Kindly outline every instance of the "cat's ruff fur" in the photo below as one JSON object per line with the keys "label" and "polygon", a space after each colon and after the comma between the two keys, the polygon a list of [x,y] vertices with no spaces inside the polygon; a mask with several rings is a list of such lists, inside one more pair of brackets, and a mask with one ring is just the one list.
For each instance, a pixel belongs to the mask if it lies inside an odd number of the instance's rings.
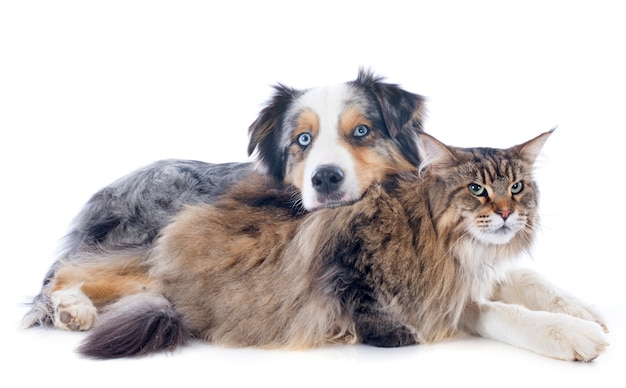
{"label": "cat's ruff fur", "polygon": [[[419,146],[425,161],[419,174],[402,175],[383,185],[374,185],[358,203],[334,209],[324,209],[308,214],[297,212],[289,204],[290,193],[280,184],[262,177],[236,188],[232,195],[212,205],[189,206],[165,228],[153,251],[141,251],[120,261],[128,271],[130,262],[140,271],[149,266],[151,283],[142,285],[147,289],[109,306],[101,321],[81,347],[82,354],[100,358],[129,356],[172,348],[193,337],[228,346],[307,348],[330,342],[368,342],[383,346],[438,341],[461,330],[519,346],[554,358],[591,361],[606,347],[601,317],[578,301],[570,298],[567,309],[555,301],[569,298],[532,272],[514,267],[516,257],[531,246],[537,223],[537,190],[531,173],[535,159],[549,132],[523,144],[506,150],[449,148],[427,135],[420,135]],[[470,183],[477,183],[472,194],[467,191]]]}
{"label": "cat's ruff fur", "polygon": [[[424,98],[392,84],[383,82],[382,78],[362,69],[355,80],[335,85],[299,90],[278,84],[274,88],[274,93],[249,129],[250,140],[247,151],[254,156],[254,163],[212,164],[186,160],[163,160],[140,169],[116,181],[94,194],[76,217],[63,241],[58,257],[46,275],[40,293],[33,300],[31,309],[22,320],[24,328],[37,325],[52,326],[70,330],[89,330],[97,321],[91,301],[100,309],[123,296],[142,290],[149,279],[145,279],[145,271],[116,273],[118,262],[106,260],[108,254],[115,252],[117,256],[124,257],[137,249],[149,249],[160,231],[184,205],[211,202],[228,191],[232,185],[259,171],[295,188],[291,201],[309,210],[325,207],[335,207],[358,200],[370,185],[400,171],[413,170],[419,161],[414,141],[424,118]],[[82,285],[84,266],[92,269],[98,265],[97,280],[89,279]],[[87,302],[84,308],[78,308],[80,300]]]}

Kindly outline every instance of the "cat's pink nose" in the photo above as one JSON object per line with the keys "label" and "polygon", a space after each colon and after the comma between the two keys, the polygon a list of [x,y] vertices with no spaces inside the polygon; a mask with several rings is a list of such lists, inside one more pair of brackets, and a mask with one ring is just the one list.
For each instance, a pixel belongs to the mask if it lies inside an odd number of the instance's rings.
{"label": "cat's pink nose", "polygon": [[504,209],[499,209],[495,211],[498,214],[506,221],[510,215],[512,211],[506,208],[502,208]]}

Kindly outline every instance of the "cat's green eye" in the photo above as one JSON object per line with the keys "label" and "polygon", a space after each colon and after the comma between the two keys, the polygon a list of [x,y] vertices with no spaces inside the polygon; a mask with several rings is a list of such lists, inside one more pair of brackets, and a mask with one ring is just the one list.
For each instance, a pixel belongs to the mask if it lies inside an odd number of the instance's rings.
{"label": "cat's green eye", "polygon": [[488,195],[487,191],[484,187],[480,185],[475,183],[472,183],[468,185],[468,187],[471,193],[476,196],[486,196]]}
{"label": "cat's green eye", "polygon": [[516,194],[520,193],[523,189],[524,187],[522,182],[520,181],[515,183],[511,186],[510,191],[512,194]]}

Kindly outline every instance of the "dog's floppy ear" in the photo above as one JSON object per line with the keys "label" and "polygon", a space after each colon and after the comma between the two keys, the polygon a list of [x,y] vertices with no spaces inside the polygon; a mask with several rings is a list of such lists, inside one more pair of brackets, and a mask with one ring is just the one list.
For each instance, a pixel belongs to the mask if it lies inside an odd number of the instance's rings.
{"label": "dog's floppy ear", "polygon": [[425,99],[423,96],[406,91],[401,88],[397,85],[382,82],[383,77],[376,76],[370,71],[361,68],[357,78],[354,83],[365,88],[374,94],[381,108],[382,114],[390,136],[394,139],[408,122],[412,122],[414,130],[421,131],[425,114]]}
{"label": "dog's floppy ear", "polygon": [[251,125],[248,131],[249,137],[248,154],[251,155],[256,152],[256,156],[258,165],[263,171],[272,175],[282,180],[284,177],[284,160],[285,156],[281,142],[282,133],[281,128],[285,114],[292,103],[296,98],[302,94],[302,91],[285,86],[281,84],[277,84],[274,88],[274,94],[266,104],[255,121]]}

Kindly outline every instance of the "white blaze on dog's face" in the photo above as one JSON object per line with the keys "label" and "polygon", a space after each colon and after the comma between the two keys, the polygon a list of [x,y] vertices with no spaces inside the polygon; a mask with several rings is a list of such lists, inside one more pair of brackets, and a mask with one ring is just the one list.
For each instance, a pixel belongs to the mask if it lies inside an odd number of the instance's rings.
{"label": "white blaze on dog's face", "polygon": [[[350,85],[342,84],[328,87],[311,89],[299,97],[287,113],[284,125],[289,127],[285,132],[284,144],[288,144],[287,167],[287,180],[301,191],[303,206],[310,211],[324,207],[336,207],[358,200],[375,179],[375,174],[372,170],[378,168],[386,169],[381,153],[388,151],[377,145],[377,137],[380,141],[381,134],[373,132],[375,125],[369,117],[378,114],[374,104],[368,102],[366,97],[359,94],[359,90]],[[389,160],[388,155],[383,159]]]}
{"label": "white blaze on dog's face", "polygon": [[351,96],[350,89],[346,84],[310,90],[299,99],[295,108],[298,112],[296,119],[297,125],[296,130],[291,136],[297,146],[307,153],[306,158],[298,168],[303,172],[300,179],[303,204],[306,208],[311,210],[321,207],[330,207],[357,200],[362,190],[356,177],[354,160],[343,138],[344,128],[340,128],[346,112],[346,105]]}

